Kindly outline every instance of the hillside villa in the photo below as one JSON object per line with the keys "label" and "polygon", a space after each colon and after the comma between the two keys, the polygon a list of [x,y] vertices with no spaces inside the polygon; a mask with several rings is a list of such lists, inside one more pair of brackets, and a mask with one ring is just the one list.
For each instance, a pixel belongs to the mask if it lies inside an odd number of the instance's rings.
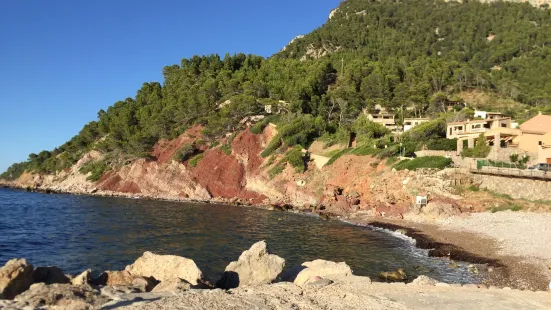
{"label": "hillside villa", "polygon": [[[457,150],[459,155],[464,147],[464,141],[467,141],[467,147],[472,149],[475,145],[475,140],[480,134],[484,134],[488,144],[494,146],[493,150],[494,154],[501,153],[506,157],[510,154],[524,154],[528,155],[532,158],[532,162],[543,163],[551,163],[551,116],[540,114],[522,124],[519,128],[512,128],[512,118],[504,117],[502,113],[478,111],[474,114],[479,117],[486,117],[483,119],[469,120],[462,122],[453,122],[447,124],[447,139],[458,139]],[[510,149],[505,152],[500,151],[503,149]],[[503,155],[499,160],[504,160]]]}
{"label": "hillside villa", "polygon": [[520,127],[521,135],[515,138],[513,142],[518,146],[519,151],[525,152],[538,159],[538,163],[551,163],[551,116],[541,114],[540,114],[525,122]]}
{"label": "hillside villa", "polygon": [[425,123],[430,121],[430,118],[405,118],[404,121],[404,132],[409,130],[420,124]]}

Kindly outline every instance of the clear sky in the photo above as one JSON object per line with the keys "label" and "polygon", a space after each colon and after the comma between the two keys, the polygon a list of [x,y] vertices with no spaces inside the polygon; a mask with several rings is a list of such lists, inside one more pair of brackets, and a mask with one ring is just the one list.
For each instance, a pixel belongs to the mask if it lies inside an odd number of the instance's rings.
{"label": "clear sky", "polygon": [[3,1],[0,10],[0,173],[14,162],[26,160],[29,153],[52,149],[62,144],[78,133],[84,124],[96,119],[97,111],[127,97],[134,97],[143,82],[162,81],[162,68],[194,55],[236,53],[241,52],[269,56],[278,51],[297,35],[307,33],[327,22],[330,10],[338,6],[341,0],[280,0],[274,1],[232,0],[189,1],[179,0],[100,0],[86,1],[64,0],[19,0]]}

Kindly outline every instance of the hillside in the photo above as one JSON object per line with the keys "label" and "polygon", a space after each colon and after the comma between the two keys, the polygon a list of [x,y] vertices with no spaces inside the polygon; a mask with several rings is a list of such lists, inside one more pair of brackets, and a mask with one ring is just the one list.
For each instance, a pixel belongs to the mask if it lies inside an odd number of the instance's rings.
{"label": "hillside", "polygon": [[[449,116],[443,115],[445,102],[458,100],[460,93],[474,90],[489,93],[493,96],[518,102],[535,114],[538,110],[551,111],[551,46],[551,12],[533,7],[525,3],[466,3],[435,1],[428,5],[426,1],[416,0],[402,2],[386,1],[348,0],[342,3],[326,24],[293,42],[282,51],[267,59],[251,54],[195,56],[163,69],[164,82],[146,82],[133,98],[127,98],[98,113],[98,118],[84,126],[80,133],[63,145],[53,150],[30,154],[26,162],[14,164],[0,177],[10,180],[18,179],[25,171],[29,173],[54,174],[69,169],[90,151],[100,152],[100,156],[79,169],[85,175],[91,174],[89,181],[98,181],[107,171],[120,169],[138,161],[158,161],[154,146],[160,141],[174,140],[191,128],[201,128],[200,136],[172,155],[176,162],[197,165],[209,148],[228,150],[227,136],[234,136],[246,126],[243,118],[259,115],[267,117],[251,129],[258,134],[271,122],[277,125],[279,133],[262,154],[265,159],[274,153],[284,153],[297,144],[306,147],[319,138],[329,144],[346,143],[353,134],[360,145],[397,145],[384,129],[369,125],[361,115],[362,110],[372,108],[377,104],[400,113],[402,106],[411,108],[403,112],[405,116],[428,116],[442,120]],[[421,137],[412,138],[408,154],[420,146],[419,140],[437,139],[443,135],[440,129]],[[265,110],[266,105],[281,113],[272,116]],[[394,146],[385,156],[396,155],[398,148]]]}

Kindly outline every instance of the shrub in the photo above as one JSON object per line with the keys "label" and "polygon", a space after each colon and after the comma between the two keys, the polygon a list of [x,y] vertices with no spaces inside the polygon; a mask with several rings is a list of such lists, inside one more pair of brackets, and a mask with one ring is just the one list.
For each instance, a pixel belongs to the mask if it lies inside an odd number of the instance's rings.
{"label": "shrub", "polygon": [[225,144],[220,147],[220,148],[226,155],[230,155],[232,151],[231,149],[231,145],[227,144]]}
{"label": "shrub", "polygon": [[340,151],[333,155],[330,159],[325,165],[326,166],[328,166],[332,164],[338,159],[342,156],[350,152],[353,149],[348,148]]}
{"label": "shrub", "polygon": [[522,210],[522,208],[520,205],[512,203],[507,203],[509,204],[505,204],[495,207],[488,208],[491,213],[495,213],[497,212],[511,210],[509,211],[517,212]]}
{"label": "shrub", "polygon": [[268,171],[268,176],[269,174],[270,179],[272,179],[277,175],[279,174],[284,170],[286,162],[281,162],[279,163]]}
{"label": "shrub", "polygon": [[290,163],[294,168],[295,166],[295,171],[300,173],[305,171],[306,166],[305,166],[303,153],[302,152],[302,147],[298,146],[292,149],[288,152],[283,160],[284,161]]}
{"label": "shrub", "polygon": [[263,133],[264,130],[271,121],[275,119],[275,117],[274,116],[271,116],[264,118],[262,121],[257,123],[250,128],[250,131],[255,135]]}
{"label": "shrub", "polygon": [[390,133],[390,130],[381,124],[375,123],[369,120],[366,116],[362,115],[363,116],[358,117],[352,125],[352,130],[356,133],[357,137],[363,137],[364,139],[379,138],[384,136]]}
{"label": "shrub", "polygon": [[456,151],[457,149],[457,139],[447,139],[444,138],[440,139],[432,139],[428,141],[425,145],[429,150],[450,151]]}
{"label": "shrub", "polygon": [[398,158],[396,157],[389,157],[386,161],[386,165],[389,166],[391,166],[395,164],[398,160]]}
{"label": "shrub", "polygon": [[461,154],[462,157],[479,158],[486,158],[490,152],[491,151],[491,147],[490,146],[486,144],[486,139],[484,135],[485,134],[482,134],[477,138],[475,147],[470,149],[464,149],[462,153]]}
{"label": "shrub", "polygon": [[174,158],[178,161],[182,162],[187,160],[197,153],[197,150],[194,144],[185,144],[175,153]]}
{"label": "shrub", "polygon": [[203,158],[204,154],[202,153],[200,154],[199,154],[190,159],[189,164],[189,166],[194,167],[196,167],[198,164]]}
{"label": "shrub", "polygon": [[85,174],[91,173],[91,175],[87,177],[87,181],[97,182],[106,171],[110,170],[110,166],[108,165],[103,161],[90,161],[82,166],[80,170],[79,169],[80,173]]}
{"label": "shrub", "polygon": [[396,170],[405,170],[403,169],[414,170],[424,168],[443,169],[450,166],[453,161],[449,158],[438,156],[429,156],[427,157],[420,157],[410,160],[404,160],[400,162],[393,166]]}
{"label": "shrub", "polygon": [[220,142],[218,141],[213,141],[215,142],[211,143],[210,148],[214,148],[218,146],[219,144],[220,146]]}
{"label": "shrub", "polygon": [[480,188],[478,186],[474,185],[470,185],[468,188],[469,191],[476,192],[480,191]]}
{"label": "shrub", "polygon": [[272,139],[266,148],[261,154],[262,157],[266,157],[270,155],[283,144],[288,147],[291,147],[296,145],[300,145],[306,148],[313,139],[319,136],[321,130],[323,129],[317,127],[322,126],[316,120],[315,118],[310,115],[305,115],[295,119],[288,123],[278,128],[279,133]]}

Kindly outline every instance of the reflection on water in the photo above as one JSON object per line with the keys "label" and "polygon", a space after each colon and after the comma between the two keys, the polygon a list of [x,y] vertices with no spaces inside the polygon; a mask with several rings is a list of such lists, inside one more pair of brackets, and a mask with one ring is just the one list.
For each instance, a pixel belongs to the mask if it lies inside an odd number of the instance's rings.
{"label": "reflection on water", "polygon": [[357,275],[376,276],[381,270],[394,270],[401,266],[411,275],[423,274],[449,282],[467,282],[473,279],[463,264],[458,268],[449,268],[447,261],[427,257],[425,251],[414,248],[408,241],[397,238],[385,233],[334,221],[327,222],[314,217],[265,211],[251,208],[111,198],[63,195],[49,195],[4,189],[0,189],[0,265],[14,257],[26,257],[34,266],[55,265],[70,273],[76,273],[90,267],[96,272],[122,269],[140,256],[145,251],[183,256],[193,259],[209,278],[216,280],[229,262],[237,259],[242,252],[259,240],[266,240],[270,251],[286,259],[286,266],[290,267],[308,260],[321,259],[347,262]]}

